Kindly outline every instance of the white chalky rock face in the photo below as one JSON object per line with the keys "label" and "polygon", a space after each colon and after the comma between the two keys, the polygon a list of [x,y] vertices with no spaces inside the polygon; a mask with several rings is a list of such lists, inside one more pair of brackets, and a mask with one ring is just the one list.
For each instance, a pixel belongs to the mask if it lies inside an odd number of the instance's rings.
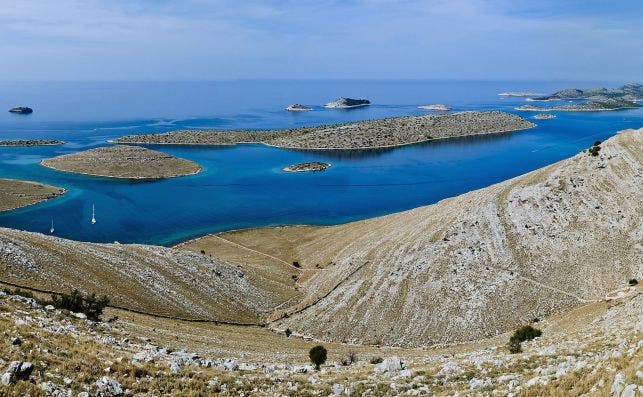
{"label": "white chalky rock face", "polygon": [[[395,346],[418,346],[471,340],[491,336],[514,329],[530,320],[566,310],[603,297],[643,273],[643,212],[643,167],[640,154],[643,150],[643,133],[642,129],[625,131],[602,143],[599,157],[582,152],[572,158],[489,187],[444,200],[436,204],[386,216],[317,230],[296,247],[298,259],[309,268],[318,264],[323,268],[300,285],[307,294],[287,318],[279,319],[275,326],[321,340]],[[543,348],[542,354],[556,354],[556,348]]]}

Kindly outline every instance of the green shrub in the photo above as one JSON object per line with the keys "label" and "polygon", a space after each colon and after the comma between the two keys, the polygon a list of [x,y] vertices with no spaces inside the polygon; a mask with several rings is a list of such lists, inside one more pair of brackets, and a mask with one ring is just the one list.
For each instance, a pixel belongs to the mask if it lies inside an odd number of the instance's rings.
{"label": "green shrub", "polygon": [[592,156],[598,156],[599,153],[601,149],[600,145],[600,141],[597,141],[598,143],[599,144],[595,143],[592,147],[588,149],[589,154]]}
{"label": "green shrub", "polygon": [[52,295],[52,300],[48,303],[59,309],[63,309],[75,312],[84,313],[90,320],[98,321],[103,309],[108,305],[109,300],[106,296],[98,297],[94,294],[88,295],[83,294],[77,290],[75,290],[70,294],[61,294],[60,296]]}
{"label": "green shrub", "polygon": [[327,358],[327,350],[323,346],[319,345],[312,348],[309,352],[309,357],[311,361],[315,366],[316,369],[319,370],[321,365],[325,363]]}
{"label": "green shrub", "polygon": [[372,359],[371,357],[370,364],[378,364],[384,361],[383,360],[381,357],[373,357]]}
{"label": "green shrub", "polygon": [[514,333],[511,338],[519,341],[520,342],[531,340],[542,335],[542,331],[530,325],[525,326],[521,327],[514,331]]}
{"label": "green shrub", "polygon": [[526,325],[515,330],[509,341],[508,346],[510,353],[518,353],[522,352],[521,343],[525,341],[531,340],[542,335],[542,331],[530,325]]}

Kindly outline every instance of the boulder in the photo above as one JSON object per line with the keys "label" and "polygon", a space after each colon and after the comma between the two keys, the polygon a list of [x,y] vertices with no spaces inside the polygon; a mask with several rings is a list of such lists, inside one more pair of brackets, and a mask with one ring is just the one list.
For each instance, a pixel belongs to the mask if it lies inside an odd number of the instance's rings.
{"label": "boulder", "polygon": [[33,364],[30,362],[12,361],[9,366],[5,372],[0,379],[1,383],[5,385],[12,384],[19,380],[28,380],[33,370]]}
{"label": "boulder", "polygon": [[396,356],[392,356],[394,357],[389,357],[383,360],[381,363],[376,365],[374,369],[375,372],[384,373],[390,373],[400,371],[405,369],[405,364]]}
{"label": "boulder", "polygon": [[104,397],[110,397],[119,396],[123,395],[123,390],[119,382],[106,376],[104,376],[95,383],[96,387],[97,396]]}

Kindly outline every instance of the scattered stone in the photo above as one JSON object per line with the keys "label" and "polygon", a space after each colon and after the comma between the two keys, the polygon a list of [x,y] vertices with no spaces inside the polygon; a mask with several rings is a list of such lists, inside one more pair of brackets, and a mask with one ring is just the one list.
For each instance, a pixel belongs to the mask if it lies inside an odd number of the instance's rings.
{"label": "scattered stone", "polygon": [[108,397],[119,396],[123,395],[123,391],[120,383],[117,381],[106,376],[104,376],[96,382],[95,386],[96,384],[97,395],[103,397]]}

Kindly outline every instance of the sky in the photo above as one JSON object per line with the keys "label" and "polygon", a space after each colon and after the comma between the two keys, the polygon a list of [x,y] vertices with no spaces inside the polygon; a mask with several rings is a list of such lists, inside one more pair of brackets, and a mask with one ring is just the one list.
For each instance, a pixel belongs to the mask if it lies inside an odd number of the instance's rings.
{"label": "sky", "polygon": [[0,10],[0,80],[6,81],[219,80],[244,79],[337,79],[546,80],[643,81],[643,0],[315,0],[254,1],[250,0],[2,0]]}

